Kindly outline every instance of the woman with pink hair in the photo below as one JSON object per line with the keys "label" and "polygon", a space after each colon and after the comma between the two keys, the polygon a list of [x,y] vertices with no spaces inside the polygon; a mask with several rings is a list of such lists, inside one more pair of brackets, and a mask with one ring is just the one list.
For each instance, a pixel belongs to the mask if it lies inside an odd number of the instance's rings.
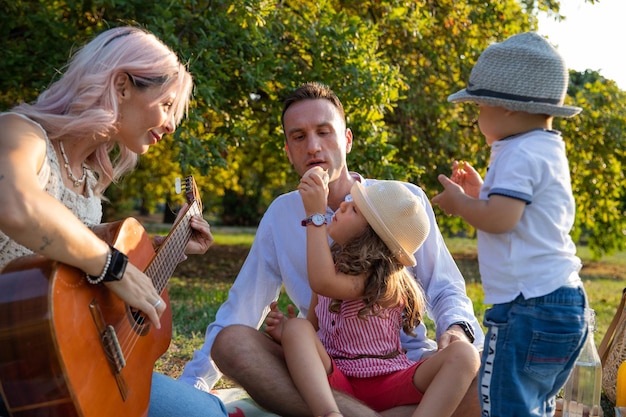
{"label": "woman with pink hair", "polygon": [[[172,134],[187,112],[193,85],[192,77],[175,53],[150,32],[137,27],[118,27],[103,32],[79,50],[70,60],[62,76],[40,95],[34,103],[18,105],[8,112],[0,114],[0,269],[13,259],[35,253],[83,271],[88,285],[101,284],[131,307],[142,312],[156,328],[160,328],[160,318],[166,309],[165,303],[147,275],[128,261],[128,257],[96,235],[92,228],[101,222],[103,194],[108,185],[133,169],[138,157],[166,136]],[[227,415],[224,406],[215,396],[198,391],[163,375],[153,374],[149,416],[186,415]],[[204,254],[214,241],[208,224],[199,214],[190,218],[189,225],[196,232],[185,248],[185,254]]]}

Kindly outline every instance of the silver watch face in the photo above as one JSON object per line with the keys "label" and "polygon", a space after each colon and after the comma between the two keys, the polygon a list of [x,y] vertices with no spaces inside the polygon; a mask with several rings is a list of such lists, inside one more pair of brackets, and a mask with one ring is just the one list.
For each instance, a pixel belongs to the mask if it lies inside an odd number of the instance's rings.
{"label": "silver watch face", "polygon": [[324,215],[318,213],[313,215],[312,214],[311,221],[315,226],[320,226],[324,224],[325,224],[326,220]]}

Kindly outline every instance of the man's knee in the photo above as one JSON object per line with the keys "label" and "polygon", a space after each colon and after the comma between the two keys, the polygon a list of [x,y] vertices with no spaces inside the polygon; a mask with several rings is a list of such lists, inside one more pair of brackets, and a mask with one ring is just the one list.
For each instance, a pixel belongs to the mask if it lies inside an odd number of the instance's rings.
{"label": "man's knee", "polygon": [[220,367],[242,366],[251,361],[255,362],[261,358],[265,358],[269,355],[282,358],[282,348],[267,335],[254,328],[244,325],[232,325],[226,327],[220,331],[216,337],[211,350],[211,356],[215,363]]}
{"label": "man's knee", "polygon": [[214,361],[219,367],[228,366],[228,363],[240,357],[239,351],[245,348],[246,342],[250,337],[251,332],[256,333],[258,332],[249,326],[241,325],[233,325],[223,328],[217,335],[211,349],[211,356]]}
{"label": "man's knee", "polygon": [[248,330],[252,330],[250,327],[242,325],[230,325],[220,330],[215,339],[213,345],[212,350],[212,354],[217,351],[220,351],[224,346],[229,347],[233,345],[235,341],[242,338]]}

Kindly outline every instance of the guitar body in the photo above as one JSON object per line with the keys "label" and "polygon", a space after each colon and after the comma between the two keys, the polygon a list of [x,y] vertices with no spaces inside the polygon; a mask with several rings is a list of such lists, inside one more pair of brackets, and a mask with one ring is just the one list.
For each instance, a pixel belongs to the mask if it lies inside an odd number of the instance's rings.
{"label": "guitar body", "polygon": [[[5,267],[0,276],[0,388],[11,417],[88,417],[111,416],[138,417],[147,416],[153,367],[155,362],[167,349],[171,340],[172,320],[167,294],[164,288],[161,295],[169,306],[161,318],[161,329],[157,329],[103,285],[92,285],[87,282],[82,271],[35,255],[15,259]],[[129,219],[99,227],[98,235],[127,255],[130,262],[144,271],[156,254],[145,230],[134,218]]]}

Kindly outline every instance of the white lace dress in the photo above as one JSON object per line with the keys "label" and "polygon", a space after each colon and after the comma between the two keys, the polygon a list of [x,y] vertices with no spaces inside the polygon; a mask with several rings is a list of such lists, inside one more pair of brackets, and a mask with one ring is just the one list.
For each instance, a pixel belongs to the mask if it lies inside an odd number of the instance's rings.
{"label": "white lace dress", "polygon": [[[87,184],[86,189],[87,196],[79,195],[72,190],[65,187],[62,178],[63,174],[55,151],[46,133],[38,123],[20,114],[12,113],[24,118],[40,128],[44,133],[47,143],[47,157],[39,173],[39,183],[44,190],[61,202],[69,209],[84,223],[88,226],[96,225],[100,223],[102,218],[102,203],[100,198],[95,196],[92,191],[96,183],[96,179],[92,170],[87,170]],[[0,233],[0,270],[10,261],[18,257],[31,254],[32,251],[20,245],[6,236],[1,230]]]}

